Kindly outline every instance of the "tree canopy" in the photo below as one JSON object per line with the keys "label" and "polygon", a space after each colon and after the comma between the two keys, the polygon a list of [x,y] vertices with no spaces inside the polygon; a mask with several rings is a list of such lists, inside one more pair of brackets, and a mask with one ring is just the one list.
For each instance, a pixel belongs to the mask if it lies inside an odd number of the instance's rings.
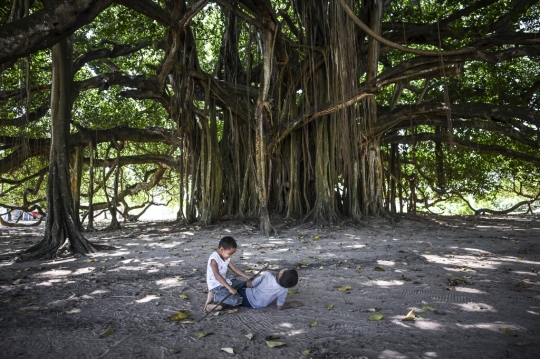
{"label": "tree canopy", "polygon": [[75,210],[84,218],[95,211],[117,209],[126,220],[135,220],[150,204],[176,205],[178,220],[208,224],[221,218],[259,217],[263,234],[272,233],[271,215],[324,224],[420,210],[436,210],[437,204],[461,201],[477,213],[494,210],[476,207],[472,201],[512,195],[520,205],[532,205],[540,197],[540,7],[537,0],[392,1],[388,0],[201,0],[197,1],[109,0],[4,0],[0,9],[0,158],[1,208],[47,213],[47,180],[50,170],[53,45],[68,39],[72,45],[71,117],[66,141],[70,158],[70,178]]}

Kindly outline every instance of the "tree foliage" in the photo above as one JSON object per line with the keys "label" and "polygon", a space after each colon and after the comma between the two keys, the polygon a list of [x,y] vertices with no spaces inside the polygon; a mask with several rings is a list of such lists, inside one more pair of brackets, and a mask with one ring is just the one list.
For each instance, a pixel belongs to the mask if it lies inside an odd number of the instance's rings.
{"label": "tree foliage", "polygon": [[[394,1],[220,0],[179,1],[123,0],[117,2],[77,0],[34,2],[25,10],[21,0],[12,0],[11,11],[0,12],[0,46],[6,49],[0,59],[0,123],[2,127],[0,163],[3,208],[48,211],[46,189],[50,142],[51,46],[73,33],[73,108],[69,144],[73,162],[77,146],[83,149],[83,170],[80,176],[80,210],[85,214],[92,194],[93,211],[119,206],[123,218],[134,220],[147,203],[177,205],[179,221],[211,223],[222,217],[260,217],[262,233],[271,233],[270,216],[274,215],[323,224],[369,216],[434,209],[442,202],[484,200],[503,194],[531,204],[538,200],[540,171],[540,69],[537,62],[540,54],[540,7],[535,0]],[[34,24],[47,18],[60,19],[56,31],[35,32]],[[66,16],[73,5],[89,10]]]}

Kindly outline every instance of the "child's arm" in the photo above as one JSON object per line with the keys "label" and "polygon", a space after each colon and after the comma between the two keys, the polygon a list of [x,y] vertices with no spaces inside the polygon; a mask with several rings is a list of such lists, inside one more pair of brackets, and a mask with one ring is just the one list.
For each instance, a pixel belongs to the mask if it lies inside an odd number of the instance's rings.
{"label": "child's arm", "polygon": [[279,306],[278,304],[277,308],[278,310],[282,310],[291,308],[303,306],[304,304],[301,302],[297,301],[293,301],[291,302],[286,303],[282,306]]}
{"label": "child's arm", "polygon": [[218,282],[228,289],[231,294],[233,295],[237,293],[237,290],[231,286],[219,272],[219,269],[217,263],[213,258],[211,261],[211,267],[214,275]]}
{"label": "child's arm", "polygon": [[233,272],[242,277],[249,280],[251,278],[250,276],[246,274],[242,271],[232,264],[232,262],[229,262],[229,267]]}

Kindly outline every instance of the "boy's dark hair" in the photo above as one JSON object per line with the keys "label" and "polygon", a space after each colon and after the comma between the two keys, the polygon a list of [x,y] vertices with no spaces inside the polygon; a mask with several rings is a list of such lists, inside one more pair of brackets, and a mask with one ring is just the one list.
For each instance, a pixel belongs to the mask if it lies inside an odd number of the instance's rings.
{"label": "boy's dark hair", "polygon": [[290,288],[295,286],[298,282],[298,274],[296,270],[294,269],[288,269],[283,272],[278,281],[278,282],[282,287],[286,288]]}
{"label": "boy's dark hair", "polygon": [[219,242],[218,247],[218,248],[222,248],[226,250],[232,249],[232,248],[236,249],[237,248],[237,244],[234,238],[230,236],[223,236]]}

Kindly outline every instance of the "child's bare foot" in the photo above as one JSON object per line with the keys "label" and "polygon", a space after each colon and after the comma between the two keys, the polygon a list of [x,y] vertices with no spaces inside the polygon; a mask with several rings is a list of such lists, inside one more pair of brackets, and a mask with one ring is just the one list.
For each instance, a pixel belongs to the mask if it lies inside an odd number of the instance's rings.
{"label": "child's bare foot", "polygon": [[210,310],[207,310],[207,306],[213,303],[214,301],[214,293],[210,291],[209,291],[207,295],[207,298],[205,304],[203,308],[203,312],[204,310],[205,312]]}
{"label": "child's bare foot", "polygon": [[212,304],[206,304],[204,309],[206,312],[215,311],[219,311],[223,309],[223,307],[222,305]]}

